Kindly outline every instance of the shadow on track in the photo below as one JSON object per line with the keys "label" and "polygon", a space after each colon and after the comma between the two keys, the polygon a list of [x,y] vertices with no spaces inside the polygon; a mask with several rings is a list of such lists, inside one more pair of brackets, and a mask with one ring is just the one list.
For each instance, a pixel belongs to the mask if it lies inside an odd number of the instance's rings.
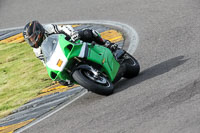
{"label": "shadow on track", "polygon": [[179,57],[172,58],[166,61],[160,63],[145,70],[141,72],[140,73],[138,76],[132,79],[123,79],[117,83],[116,82],[115,88],[115,92],[113,93],[117,93],[126,89],[131,86],[133,86],[140,83],[144,81],[155,77],[163,74],[167,72],[168,72],[174,68],[175,68],[183,64],[188,60],[190,59],[184,59],[184,56],[177,56]]}

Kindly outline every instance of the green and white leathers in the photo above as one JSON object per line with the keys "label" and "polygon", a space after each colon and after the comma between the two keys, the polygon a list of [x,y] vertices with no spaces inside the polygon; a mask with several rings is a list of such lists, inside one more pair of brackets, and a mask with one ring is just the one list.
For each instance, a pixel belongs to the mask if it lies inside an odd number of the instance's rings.
{"label": "green and white leathers", "polygon": [[86,43],[79,40],[73,42],[66,40],[66,36],[63,34],[54,34],[47,37],[43,42],[41,46],[45,58],[45,62],[48,74],[52,80],[59,81],[67,81],[69,80],[74,83],[77,83],[89,90],[99,94],[108,95],[112,93],[114,88],[113,86],[113,82],[119,73],[120,66],[121,66],[119,62],[115,59],[112,53],[109,49],[105,47],[100,45],[96,45],[93,43]]}

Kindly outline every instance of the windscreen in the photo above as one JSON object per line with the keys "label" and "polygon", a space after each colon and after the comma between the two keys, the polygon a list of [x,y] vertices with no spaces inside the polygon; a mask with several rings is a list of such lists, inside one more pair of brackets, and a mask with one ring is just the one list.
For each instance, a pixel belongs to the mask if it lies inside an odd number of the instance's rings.
{"label": "windscreen", "polygon": [[53,34],[55,35],[51,35],[46,38],[43,42],[41,46],[43,54],[44,54],[45,63],[48,62],[52,55],[55,50],[56,47],[58,43],[58,39],[59,35],[57,34]]}

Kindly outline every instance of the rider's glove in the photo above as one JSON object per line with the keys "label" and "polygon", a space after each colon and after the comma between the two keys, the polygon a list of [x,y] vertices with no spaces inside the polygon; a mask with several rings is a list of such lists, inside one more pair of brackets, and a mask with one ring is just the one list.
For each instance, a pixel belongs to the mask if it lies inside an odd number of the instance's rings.
{"label": "rider's glove", "polygon": [[79,39],[79,35],[78,32],[73,32],[71,36],[71,40],[74,42]]}
{"label": "rider's glove", "polygon": [[37,48],[33,48],[33,51],[38,59],[42,60],[41,61],[44,65],[45,67],[44,59],[45,61],[44,56],[45,55],[43,55],[41,47]]}

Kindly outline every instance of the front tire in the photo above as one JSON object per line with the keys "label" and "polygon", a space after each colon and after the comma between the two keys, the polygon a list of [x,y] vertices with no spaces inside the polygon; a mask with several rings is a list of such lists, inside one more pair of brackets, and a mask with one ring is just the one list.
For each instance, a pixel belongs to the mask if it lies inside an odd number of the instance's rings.
{"label": "front tire", "polygon": [[77,71],[76,69],[72,75],[73,79],[79,84],[90,91],[91,91],[98,94],[103,95],[108,95],[112,94],[114,90],[114,86],[113,85],[104,75],[100,74],[99,77],[94,76],[92,72],[92,71],[84,69],[78,69]]}

